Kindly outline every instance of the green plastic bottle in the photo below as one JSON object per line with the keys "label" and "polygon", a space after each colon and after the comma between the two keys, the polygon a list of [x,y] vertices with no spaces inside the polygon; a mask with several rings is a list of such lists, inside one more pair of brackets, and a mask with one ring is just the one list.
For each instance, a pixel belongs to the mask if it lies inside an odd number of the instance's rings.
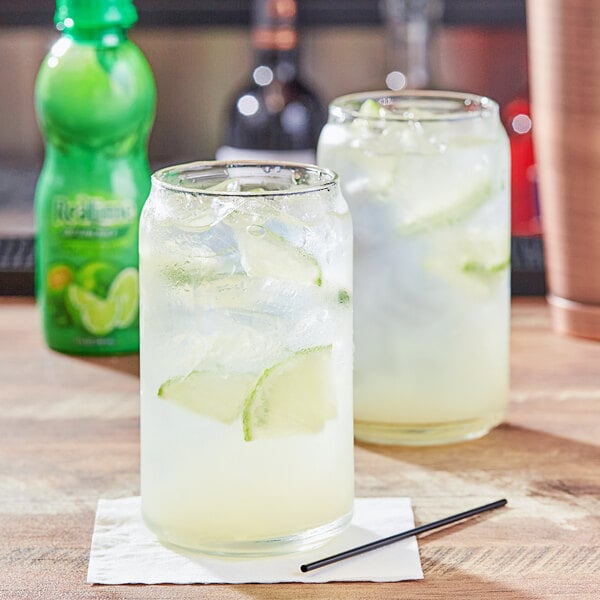
{"label": "green plastic bottle", "polygon": [[156,98],[155,84],[149,65],[137,46],[127,39],[127,30],[137,21],[137,12],[131,0],[58,0],[55,22],[62,34],[43,62],[36,81],[35,104],[39,122],[46,141],[45,161],[37,186],[35,201],[36,225],[36,295],[42,314],[46,341],[52,349],[74,354],[101,355],[135,352],[139,349],[138,306],[138,218],[150,188],[150,173],[147,155],[147,141],[154,117]]}

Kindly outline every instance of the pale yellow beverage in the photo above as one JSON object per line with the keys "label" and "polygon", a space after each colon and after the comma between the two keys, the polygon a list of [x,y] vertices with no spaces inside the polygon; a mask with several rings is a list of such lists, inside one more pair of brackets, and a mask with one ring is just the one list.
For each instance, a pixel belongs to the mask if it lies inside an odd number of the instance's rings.
{"label": "pale yellow beverage", "polygon": [[345,96],[331,103],[329,121],[321,135],[318,152],[319,164],[337,171],[353,216],[355,241],[355,433],[357,438],[377,443],[430,444],[464,440],[482,436],[502,420],[508,401],[510,280],[509,155],[507,137],[499,121],[497,104],[486,98],[465,94],[438,92],[380,93]]}
{"label": "pale yellow beverage", "polygon": [[197,163],[163,170],[153,176],[153,190],[142,214],[140,230],[141,424],[141,479],[143,519],[162,541],[191,549],[224,554],[269,554],[302,549],[321,544],[349,524],[353,499],[352,378],[352,252],[350,215],[332,172],[315,167],[252,163]]}

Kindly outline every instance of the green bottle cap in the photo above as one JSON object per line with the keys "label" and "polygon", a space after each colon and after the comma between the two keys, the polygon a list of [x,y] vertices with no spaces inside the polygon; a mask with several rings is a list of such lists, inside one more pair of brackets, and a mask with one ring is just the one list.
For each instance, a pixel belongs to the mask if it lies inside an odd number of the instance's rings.
{"label": "green bottle cap", "polygon": [[124,28],[130,28],[137,20],[137,12],[132,0],[57,0],[57,6],[54,20],[59,30],[68,30],[74,27],[88,29],[110,26],[120,26]]}

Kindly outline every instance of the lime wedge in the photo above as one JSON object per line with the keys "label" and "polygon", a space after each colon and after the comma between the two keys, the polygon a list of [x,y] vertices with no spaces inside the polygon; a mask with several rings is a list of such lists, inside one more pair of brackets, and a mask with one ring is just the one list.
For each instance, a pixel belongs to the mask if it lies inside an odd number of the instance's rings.
{"label": "lime wedge", "polygon": [[342,304],[349,304],[350,302],[350,295],[348,291],[344,289],[340,289],[338,292],[338,296],[337,298],[339,303]]}
{"label": "lime wedge", "polygon": [[493,284],[498,280],[498,275],[505,271],[510,265],[510,241],[508,233],[497,231],[470,231],[466,230],[440,237],[432,247],[431,256],[426,265],[427,269],[450,282],[478,292],[488,291]]}
{"label": "lime wedge", "polygon": [[155,262],[163,277],[175,288],[190,286],[197,286],[206,282],[216,280],[230,275],[236,269],[233,260],[233,253],[237,250],[232,242],[231,246],[222,250],[221,255],[207,245],[199,243],[194,243],[194,255],[192,260],[190,256],[180,253],[176,255],[161,257],[160,262]]}
{"label": "lime wedge", "polygon": [[384,107],[376,101],[372,99],[366,99],[362,104],[358,112],[359,117],[372,118],[381,118],[385,117],[386,111]]}
{"label": "lime wedge", "polygon": [[76,321],[80,322],[84,329],[93,335],[102,336],[106,335],[112,331],[114,327],[115,315],[115,303],[110,299],[105,300],[88,291],[76,284],[70,284],[67,290],[67,305],[74,316]]}
{"label": "lime wedge", "polygon": [[357,113],[357,117],[352,121],[351,128],[356,131],[368,135],[373,128],[381,128],[384,124],[384,120],[387,112],[385,108],[376,101],[372,99],[366,99],[361,105]]}
{"label": "lime wedge", "polygon": [[257,380],[253,375],[207,371],[193,371],[184,377],[176,377],[168,380],[159,387],[158,396],[190,411],[226,424],[232,424],[239,416],[245,401]]}
{"label": "lime wedge", "polygon": [[468,231],[460,233],[460,239],[456,240],[450,252],[456,259],[456,263],[463,272],[476,276],[481,275],[492,275],[506,269],[510,263],[510,241],[508,233],[496,231]]}
{"label": "lime wedge", "polygon": [[240,251],[241,265],[249,276],[291,280],[301,284],[322,286],[322,274],[320,266],[315,258],[300,248],[293,245],[284,238],[270,230],[265,228],[260,228],[260,235],[253,235],[252,231],[253,224],[248,227],[239,229],[236,233]]}
{"label": "lime wedge", "polygon": [[400,202],[398,230],[404,234],[418,233],[458,222],[475,212],[492,194],[492,178],[485,173],[469,181],[467,185],[449,180],[444,188],[432,189],[431,182],[428,178],[413,178],[409,189],[405,190],[405,197]]}
{"label": "lime wedge", "polygon": [[139,296],[138,289],[139,281],[137,269],[130,267],[122,270],[113,281],[110,287],[108,297],[115,305],[115,311],[114,326],[117,328],[125,328],[131,325],[135,319],[138,313],[138,308]]}
{"label": "lime wedge", "polygon": [[463,260],[462,267],[463,272],[475,275],[492,275],[505,269],[510,266],[510,259],[509,255],[498,252],[494,252],[487,256],[486,257],[485,252],[482,256],[475,258],[466,258]]}
{"label": "lime wedge", "polygon": [[286,360],[265,370],[244,405],[243,414],[244,437],[246,441],[286,436],[296,434],[316,433],[322,430],[327,419],[335,418],[336,410],[333,383],[332,347],[329,345],[310,348],[299,351]]}

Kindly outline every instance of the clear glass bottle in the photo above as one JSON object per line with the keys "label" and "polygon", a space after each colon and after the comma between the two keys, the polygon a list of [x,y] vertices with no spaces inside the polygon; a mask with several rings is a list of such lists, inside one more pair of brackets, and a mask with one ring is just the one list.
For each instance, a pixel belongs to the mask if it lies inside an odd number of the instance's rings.
{"label": "clear glass bottle", "polygon": [[388,55],[388,62],[390,70],[386,78],[386,84],[391,90],[414,89],[431,89],[436,87],[432,61],[432,47],[436,31],[443,12],[443,0],[383,0],[381,6],[387,29]]}

